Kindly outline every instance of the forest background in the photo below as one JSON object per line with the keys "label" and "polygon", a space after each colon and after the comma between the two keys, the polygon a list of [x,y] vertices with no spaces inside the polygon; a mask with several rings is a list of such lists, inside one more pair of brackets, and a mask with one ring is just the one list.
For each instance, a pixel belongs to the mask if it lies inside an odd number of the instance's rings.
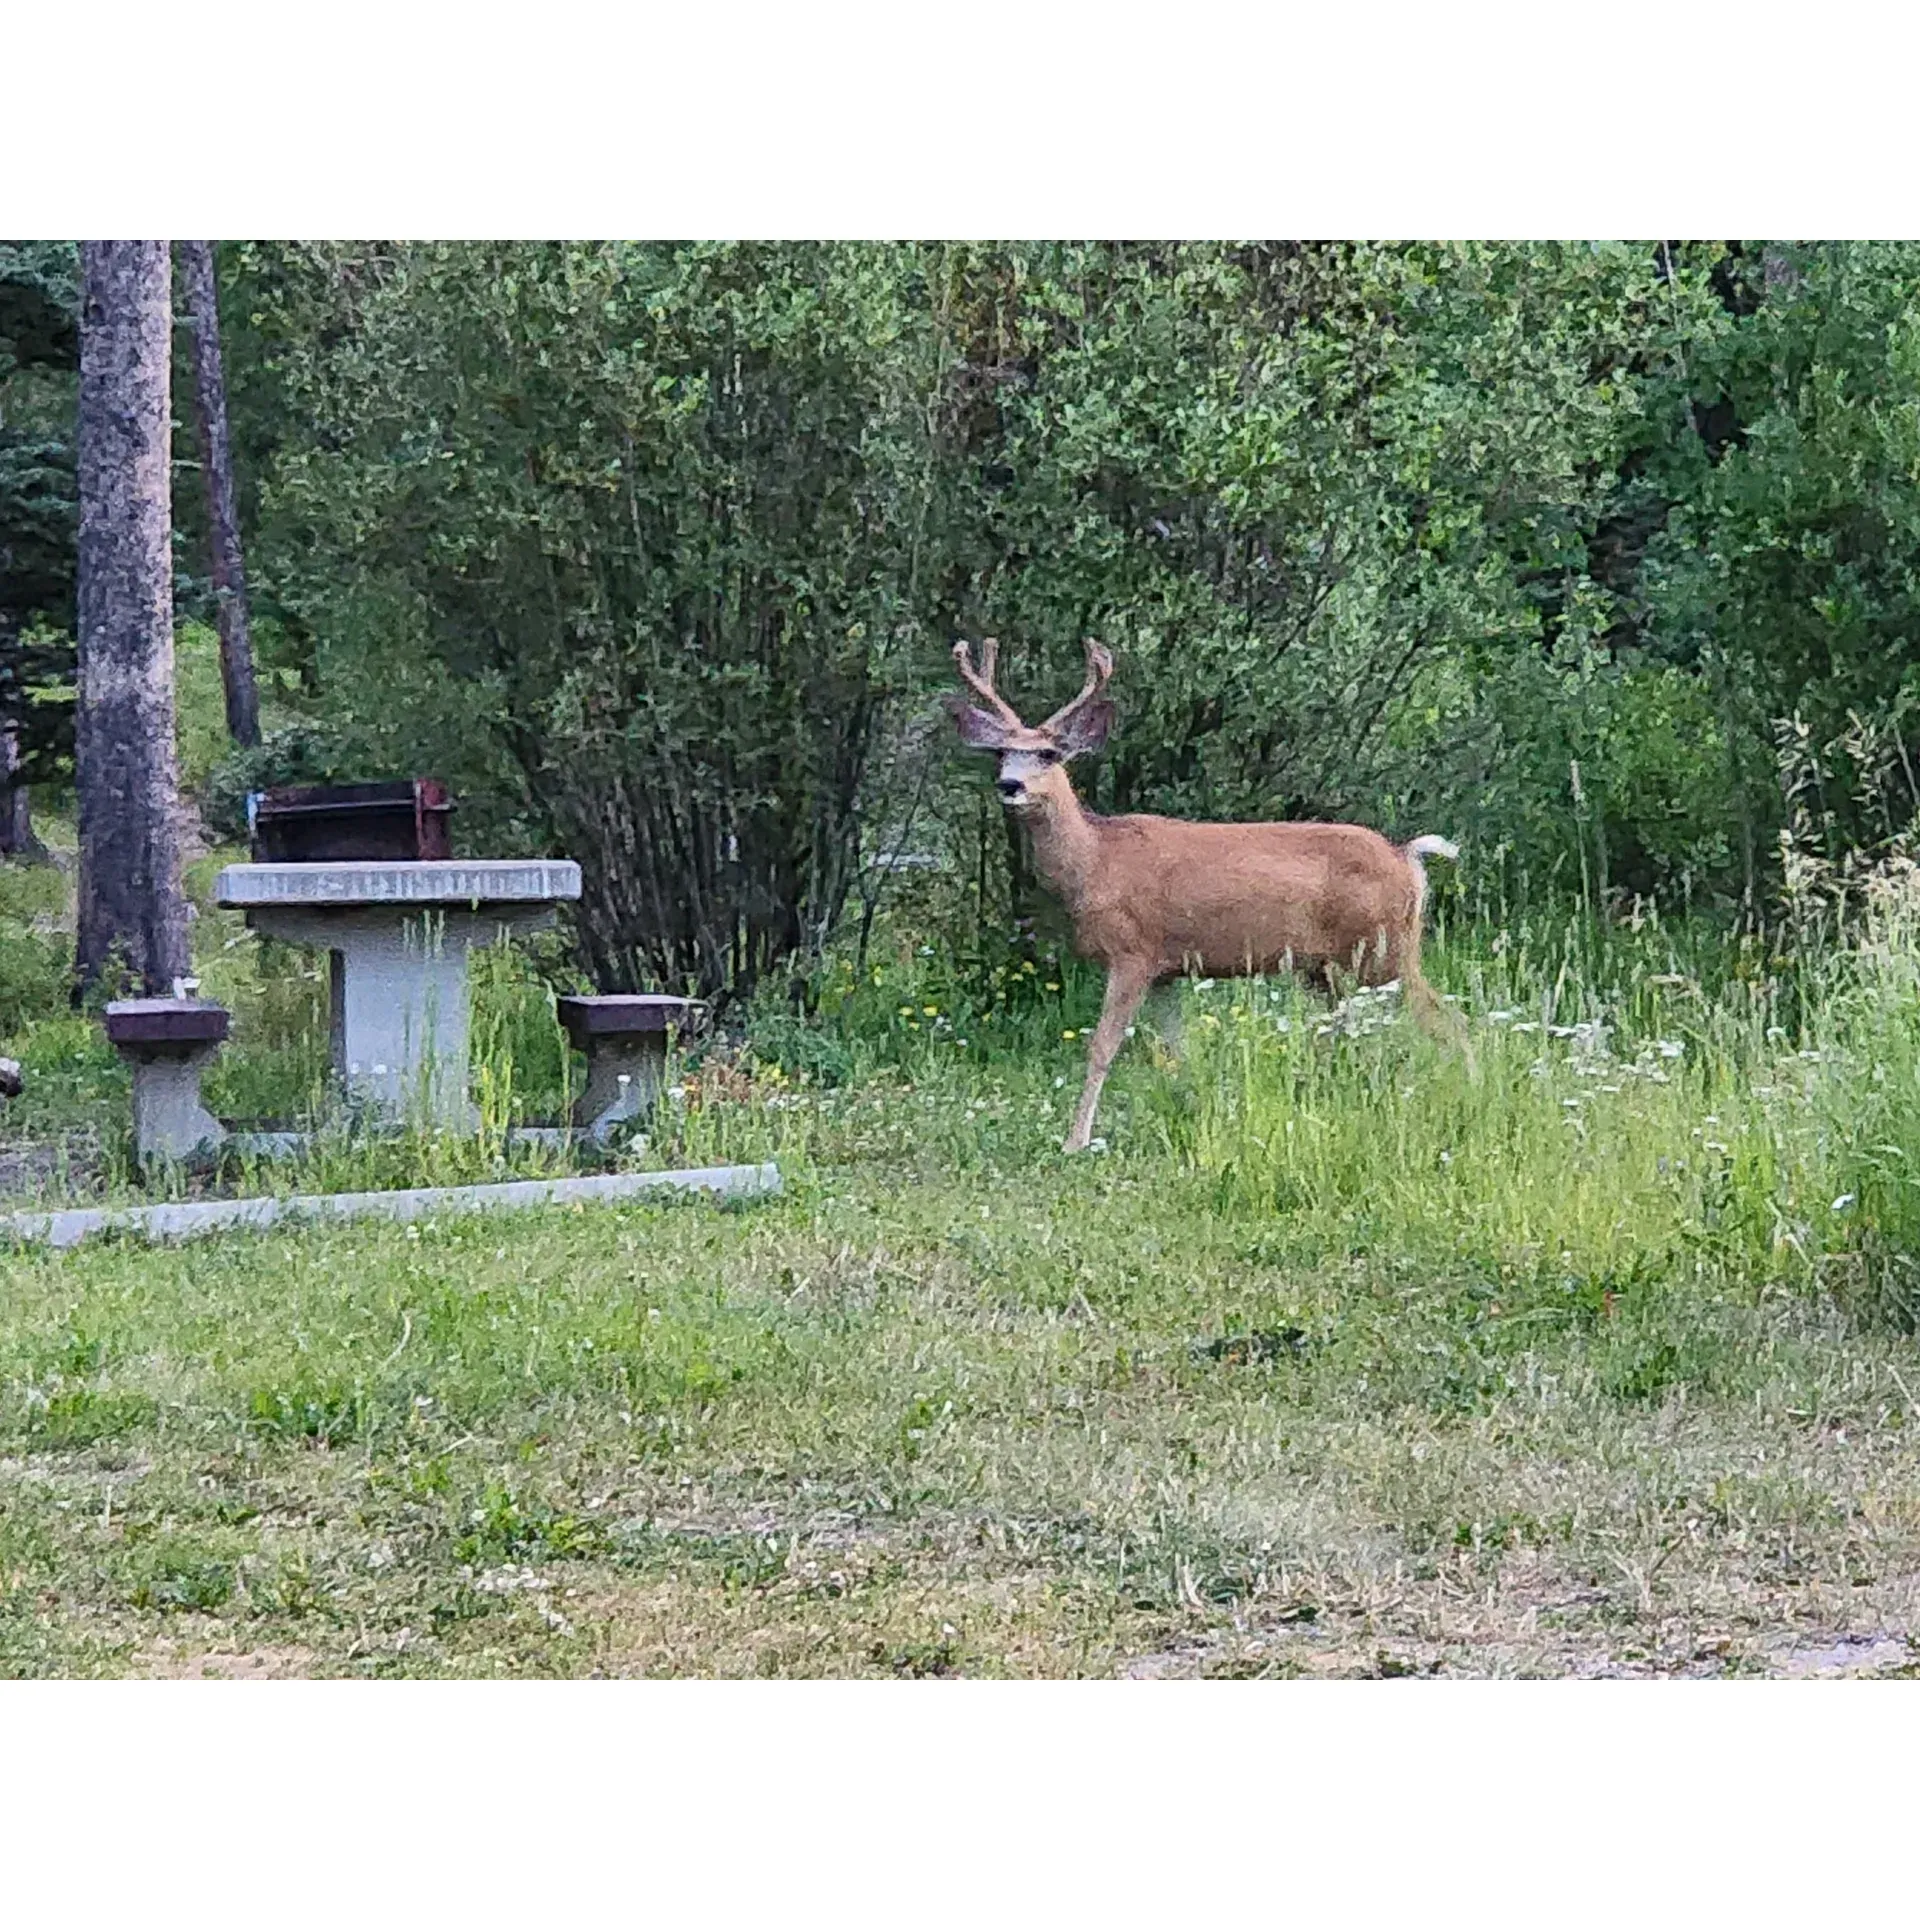
{"label": "forest background", "polygon": [[[955,941],[1033,904],[1021,843],[951,758],[940,706],[955,637],[998,634],[1013,699],[1046,708],[1075,682],[1082,635],[1101,635],[1120,657],[1121,736],[1085,781],[1093,805],[1218,817],[1359,819],[1400,835],[1443,830],[1473,849],[1465,884],[1489,913],[1579,899],[1591,913],[1694,912],[1755,928],[1779,912],[1798,850],[1836,867],[1898,848],[1916,811],[1914,560],[1920,553],[1920,246],[1662,241],[1650,244],[230,244],[217,249],[233,437],[267,734],[192,771],[210,828],[236,832],[246,790],[280,779],[437,773],[456,788],[467,849],[573,856],[587,873],[576,958],[603,989],[671,983],[731,997],[873,914],[914,854],[953,877],[932,914]],[[0,694],[22,774],[57,801],[71,768],[75,251],[22,242],[0,249]],[[211,621],[213,598],[183,324],[174,534],[179,614]]]}

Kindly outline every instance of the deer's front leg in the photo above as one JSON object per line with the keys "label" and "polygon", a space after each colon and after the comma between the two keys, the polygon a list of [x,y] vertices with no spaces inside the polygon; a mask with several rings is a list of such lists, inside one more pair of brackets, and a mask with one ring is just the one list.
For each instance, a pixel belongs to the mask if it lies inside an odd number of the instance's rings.
{"label": "deer's front leg", "polygon": [[1070,1153],[1085,1150],[1090,1143],[1101,1090],[1129,1024],[1154,980],[1151,972],[1117,966],[1108,972],[1102,1013],[1088,1048],[1088,1066],[1080,1102],[1064,1150]]}

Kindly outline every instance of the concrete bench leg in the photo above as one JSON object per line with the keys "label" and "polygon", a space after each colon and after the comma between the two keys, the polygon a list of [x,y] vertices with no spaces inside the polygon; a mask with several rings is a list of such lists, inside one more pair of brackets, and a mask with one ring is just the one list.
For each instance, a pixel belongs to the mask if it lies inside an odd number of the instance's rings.
{"label": "concrete bench leg", "polygon": [[663,1031],[594,1035],[588,1042],[588,1081],[575,1109],[575,1123],[597,1145],[604,1145],[619,1125],[648,1116],[658,1100],[664,1078],[668,1035]]}
{"label": "concrete bench leg", "polygon": [[201,1104],[201,1074],[218,1050],[218,1042],[190,1049],[172,1048],[164,1052],[122,1048],[131,1067],[134,1140],[138,1159],[185,1159],[216,1146],[224,1136],[224,1126]]}

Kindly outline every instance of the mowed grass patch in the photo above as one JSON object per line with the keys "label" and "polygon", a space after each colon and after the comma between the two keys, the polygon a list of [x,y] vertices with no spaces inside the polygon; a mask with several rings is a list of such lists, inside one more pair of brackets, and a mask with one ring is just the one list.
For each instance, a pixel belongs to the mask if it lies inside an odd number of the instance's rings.
{"label": "mowed grass patch", "polygon": [[[243,1236],[160,1251],[132,1243],[8,1257],[0,1327],[0,1661],[12,1673],[279,1671],[389,1673],[1047,1674],[1762,1670],[1792,1645],[1909,1628],[1920,1509],[1906,1343],[1859,1327],[1825,1296],[1697,1260],[1575,1277],[1513,1273],[1488,1253],[1337,1233],[1312,1209],[1229,1204],[1152,1140],[1144,1062],[1129,1083],[1138,1139],[1076,1164],[1040,1154],[1052,1088],[976,1075],[965,1103],[931,1087],[841,1098],[794,1198],[737,1212],[703,1205]],[[906,1134],[868,1170],[852,1146],[907,1117]]]}

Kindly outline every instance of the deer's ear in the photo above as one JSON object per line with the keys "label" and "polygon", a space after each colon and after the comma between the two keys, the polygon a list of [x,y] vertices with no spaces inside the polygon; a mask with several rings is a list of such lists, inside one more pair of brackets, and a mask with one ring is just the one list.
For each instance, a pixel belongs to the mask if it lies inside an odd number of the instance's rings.
{"label": "deer's ear", "polygon": [[1008,728],[999,718],[971,705],[961,696],[955,695],[947,703],[956,723],[962,744],[969,747],[990,751],[1003,751],[1008,737]]}
{"label": "deer's ear", "polygon": [[1099,699],[1090,702],[1073,713],[1061,727],[1057,737],[1061,754],[1068,757],[1096,750],[1104,744],[1116,719],[1116,710],[1110,701]]}

